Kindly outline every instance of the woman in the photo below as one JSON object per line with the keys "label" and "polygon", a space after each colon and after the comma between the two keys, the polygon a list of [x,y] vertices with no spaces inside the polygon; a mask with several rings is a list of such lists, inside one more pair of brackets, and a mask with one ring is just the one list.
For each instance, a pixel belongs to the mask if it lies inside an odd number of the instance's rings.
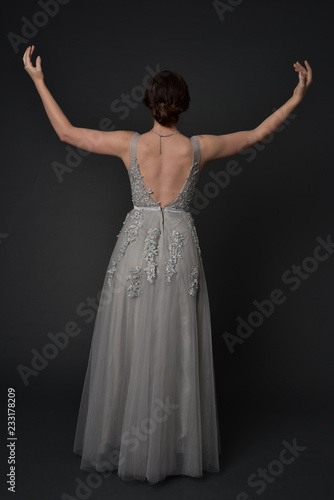
{"label": "woman", "polygon": [[219,472],[220,441],[216,403],[209,304],[200,247],[190,208],[199,174],[208,161],[233,155],[263,140],[278,128],[303,98],[312,80],[312,69],[305,60],[306,69],[298,61],[293,65],[299,76],[299,82],[289,100],[254,129],[223,135],[199,135],[188,138],[177,129],[179,115],[188,109],[190,99],[187,84],[179,74],[169,71],[161,71],[151,79],[145,91],[143,102],[152,112],[153,128],[144,134],[131,131],[102,132],[73,126],[62,112],[46,87],[39,56],[34,67],[30,61],[35,46],[28,46],[23,57],[24,67],[35,83],[50,121],[60,140],[91,152],[119,156],[128,170],[134,207],[126,216],[110,259],[103,286],[94,329],[89,359],[79,412],[73,451],[82,456],[80,468],[90,471],[118,471],[118,476],[125,480],[140,479],[155,483],[170,475],[178,474],[200,477],[204,471]]}

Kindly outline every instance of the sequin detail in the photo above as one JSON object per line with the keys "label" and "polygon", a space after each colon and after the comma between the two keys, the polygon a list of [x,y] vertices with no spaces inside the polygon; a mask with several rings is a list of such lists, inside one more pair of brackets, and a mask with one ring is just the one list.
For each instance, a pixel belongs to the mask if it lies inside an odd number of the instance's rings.
{"label": "sequin detail", "polygon": [[151,227],[148,231],[148,235],[145,240],[144,253],[143,253],[145,261],[147,262],[147,267],[143,270],[147,272],[147,280],[151,283],[153,283],[153,279],[156,278],[156,269],[157,265],[154,260],[155,256],[157,256],[158,252],[158,239],[161,233],[158,228],[151,229]]}
{"label": "sequin detail", "polygon": [[201,251],[198,237],[195,224],[192,216],[190,212],[186,212],[185,215],[187,225],[191,230],[192,237],[195,244],[198,250],[199,255],[201,262],[202,260]]}
{"label": "sequin detail", "polygon": [[164,275],[167,281],[170,282],[172,278],[177,272],[175,268],[177,263],[182,257],[182,248],[184,245],[184,239],[183,235],[179,232],[174,229],[170,237],[173,242],[169,244],[170,258],[165,264],[166,266],[166,270]]}
{"label": "sequin detail", "polygon": [[198,166],[198,162],[196,160],[192,166],[182,189],[178,194],[176,199],[169,205],[169,207],[178,209],[189,210],[191,204],[193,199],[195,187],[200,173]]}
{"label": "sequin detail", "polygon": [[[136,157],[136,147],[139,137],[139,133],[138,136],[134,136],[131,148],[131,166],[128,170],[131,188],[132,200],[134,206],[142,207],[145,206],[160,206],[160,202],[155,200],[150,196],[153,192],[152,189],[148,189],[144,183]],[[185,210],[188,211],[191,205],[195,191],[195,187],[200,173],[199,169],[200,153],[201,152],[199,143],[194,144],[194,140],[198,141],[198,137],[194,136],[191,141],[194,149],[194,160],[186,180],[181,190],[173,202],[168,205],[168,207]]]}
{"label": "sequin detail", "polygon": [[144,206],[160,206],[159,202],[157,202],[150,196],[152,192],[153,193],[152,189],[147,189],[143,180],[136,158],[134,157],[132,160],[132,167],[128,171],[130,181],[132,196],[132,201],[134,205],[139,207]]}
{"label": "sequin detail", "polygon": [[192,296],[196,296],[198,289],[199,284],[198,280],[199,276],[199,270],[198,266],[194,266],[192,267],[191,276],[191,283],[189,293]]}
{"label": "sequin detail", "polygon": [[127,280],[130,280],[130,285],[127,290],[129,291],[128,297],[138,297],[140,293],[141,289],[140,284],[142,273],[142,269],[138,266],[137,266],[135,267],[130,268],[130,274],[127,278]]}
{"label": "sequin detail", "polygon": [[[130,243],[136,239],[139,230],[142,225],[144,217],[143,213],[137,210],[132,213],[128,213],[123,225],[127,222],[130,217],[131,221],[125,231],[125,237],[123,242],[120,247],[116,260],[111,260],[111,266],[107,272],[109,274],[108,279],[108,285],[111,286],[112,279],[116,270],[118,264],[121,259],[125,253],[127,247]],[[119,238],[120,232],[118,236]]]}
{"label": "sequin detail", "polygon": [[114,274],[116,270],[116,261],[112,260],[111,263],[111,268],[108,269],[107,273],[109,274],[108,279],[108,285],[111,286],[112,279]]}

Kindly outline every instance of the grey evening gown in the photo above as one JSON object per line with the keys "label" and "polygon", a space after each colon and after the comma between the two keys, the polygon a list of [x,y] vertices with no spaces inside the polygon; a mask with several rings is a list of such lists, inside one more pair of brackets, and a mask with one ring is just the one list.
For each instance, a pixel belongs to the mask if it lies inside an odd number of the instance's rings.
{"label": "grey evening gown", "polygon": [[152,190],[144,183],[136,157],[136,147],[140,134],[135,131],[130,140],[130,167],[128,171],[134,208],[127,213],[113,250],[104,281],[93,334],[87,370],[80,404],[73,451],[82,456],[80,468],[87,471],[116,471],[123,480],[147,480],[152,484],[174,474],[201,477],[204,471],[219,472],[220,437],[219,433],[212,349],[211,326],[208,294],[198,237],[190,209],[199,172],[201,149],[200,141],[195,135],[190,138],[193,149],[193,162],[183,188],[174,201],[163,209],[151,196]]}

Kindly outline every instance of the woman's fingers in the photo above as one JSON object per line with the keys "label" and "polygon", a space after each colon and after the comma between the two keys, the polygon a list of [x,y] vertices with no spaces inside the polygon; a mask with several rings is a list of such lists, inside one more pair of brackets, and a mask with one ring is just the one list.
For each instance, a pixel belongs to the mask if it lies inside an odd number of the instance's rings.
{"label": "woman's fingers", "polygon": [[25,63],[27,67],[31,68],[32,66],[31,60],[30,57],[30,51],[28,47],[28,50],[26,54]]}
{"label": "woman's fingers", "polygon": [[304,61],[306,68],[297,61],[297,62],[293,64],[294,68],[298,72],[299,82],[294,92],[297,92],[298,94],[303,96],[307,90],[312,80],[312,70],[307,60]]}
{"label": "woman's fingers", "polygon": [[25,52],[23,57],[24,65],[25,70],[32,76],[36,71],[37,68],[34,67],[31,61],[31,55],[34,48],[35,47],[28,46]]}
{"label": "woman's fingers", "polygon": [[28,46],[24,53],[23,57],[23,61],[26,68],[32,69],[36,69],[35,68],[32,64],[31,59],[31,55],[35,47],[33,46]]}
{"label": "woman's fingers", "polygon": [[41,58],[39,55],[36,60],[36,67],[37,71],[41,71]]}
{"label": "woman's fingers", "polygon": [[298,61],[296,66],[300,72],[303,76],[307,85],[311,85],[310,84],[312,80],[312,70],[307,60],[303,61],[305,62],[306,70]]}
{"label": "woman's fingers", "polygon": [[308,60],[303,61],[305,62],[306,69],[297,61],[294,65],[296,70],[299,70],[303,72],[303,74],[307,75],[309,72],[312,76],[312,71],[311,67],[307,61]]}
{"label": "woman's fingers", "polygon": [[307,60],[305,60],[305,64],[307,69],[307,80],[308,84],[310,84],[312,80],[312,69]]}
{"label": "woman's fingers", "polygon": [[27,48],[24,54],[23,59],[25,66],[28,66],[28,54],[29,48]]}
{"label": "woman's fingers", "polygon": [[[310,75],[307,69],[306,69],[297,61],[298,62],[294,63],[295,70],[298,71],[299,81],[301,85],[301,86],[305,86],[305,85],[310,83]],[[308,61],[305,61],[305,65],[307,62]]]}
{"label": "woman's fingers", "polygon": [[33,64],[31,60],[31,56],[35,48],[34,44],[33,46],[26,47],[26,49],[23,56],[24,68],[26,70],[33,80],[38,79],[43,79],[44,77],[41,65],[41,57],[39,56],[36,57],[36,61],[35,66]]}
{"label": "woman's fingers", "polygon": [[26,64],[28,64],[30,61],[30,47],[27,47],[27,48],[24,55]]}
{"label": "woman's fingers", "polygon": [[305,68],[297,61],[296,66],[299,71],[306,75],[307,72]]}

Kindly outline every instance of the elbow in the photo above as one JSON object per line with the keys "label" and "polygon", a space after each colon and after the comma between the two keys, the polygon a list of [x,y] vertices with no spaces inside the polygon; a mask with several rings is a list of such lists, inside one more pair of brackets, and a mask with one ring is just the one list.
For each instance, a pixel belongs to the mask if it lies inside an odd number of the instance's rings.
{"label": "elbow", "polygon": [[274,131],[268,128],[264,129],[255,128],[257,129],[253,129],[253,141],[254,145],[262,142],[265,141],[272,136],[273,132]]}
{"label": "elbow", "polygon": [[256,128],[252,130],[252,141],[251,139],[252,145],[255,145],[259,143],[263,140],[264,136],[263,131],[257,128]]}
{"label": "elbow", "polygon": [[64,143],[68,142],[68,136],[64,133],[60,133],[62,134],[58,134],[58,136],[61,142],[66,142]]}
{"label": "elbow", "polygon": [[67,142],[72,141],[70,140],[74,138],[74,127],[70,125],[71,126],[66,126],[62,127],[60,132],[58,132],[58,136],[61,141],[63,142]]}

